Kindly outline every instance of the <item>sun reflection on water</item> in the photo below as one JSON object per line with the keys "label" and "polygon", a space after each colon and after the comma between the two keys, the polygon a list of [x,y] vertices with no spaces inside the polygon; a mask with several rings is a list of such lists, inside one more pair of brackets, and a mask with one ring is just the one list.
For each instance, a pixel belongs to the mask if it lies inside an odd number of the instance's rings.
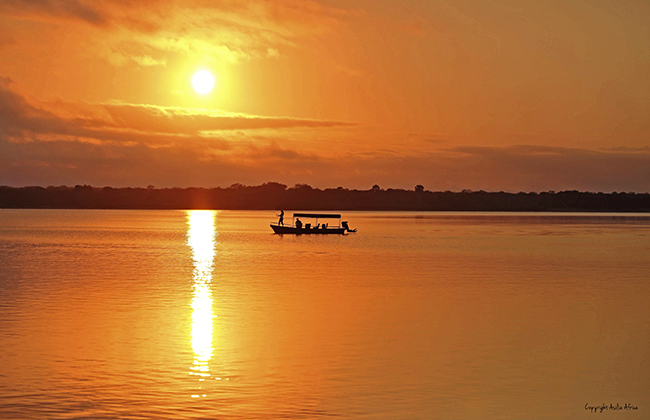
{"label": "sun reflection on water", "polygon": [[[193,277],[193,298],[191,304],[192,310],[191,344],[195,355],[190,374],[198,376],[200,381],[210,377],[209,362],[213,354],[213,298],[211,288],[215,251],[215,211],[192,210],[188,212],[188,244],[191,248],[194,266]],[[199,397],[199,395],[192,395],[192,397]]]}

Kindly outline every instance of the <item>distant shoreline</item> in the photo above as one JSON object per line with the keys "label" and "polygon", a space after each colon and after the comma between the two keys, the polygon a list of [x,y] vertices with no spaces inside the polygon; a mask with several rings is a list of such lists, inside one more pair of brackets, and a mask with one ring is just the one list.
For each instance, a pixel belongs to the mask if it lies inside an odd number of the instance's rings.
{"label": "distant shoreline", "polygon": [[0,208],[27,209],[204,209],[227,210],[272,210],[287,209],[300,210],[383,211],[415,211],[556,212],[623,212],[650,213],[650,193],[612,193],[568,191],[529,192],[509,193],[464,190],[460,192],[442,191],[428,191],[418,185],[414,190],[392,189],[382,189],[376,186],[369,190],[337,188],[321,189],[302,184],[289,188],[282,184],[271,182],[256,186],[246,186],[238,184],[225,188],[115,188],[109,187],[97,188],[87,185],[48,187],[16,187],[0,186]]}

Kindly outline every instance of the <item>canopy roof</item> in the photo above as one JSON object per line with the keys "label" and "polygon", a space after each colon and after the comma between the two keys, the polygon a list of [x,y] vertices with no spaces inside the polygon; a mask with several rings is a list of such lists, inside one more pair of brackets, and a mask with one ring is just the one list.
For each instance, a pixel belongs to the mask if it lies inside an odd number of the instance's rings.
{"label": "canopy roof", "polygon": [[316,218],[333,218],[340,219],[342,215],[338,214],[333,214],[313,213],[294,213],[293,216],[294,217]]}

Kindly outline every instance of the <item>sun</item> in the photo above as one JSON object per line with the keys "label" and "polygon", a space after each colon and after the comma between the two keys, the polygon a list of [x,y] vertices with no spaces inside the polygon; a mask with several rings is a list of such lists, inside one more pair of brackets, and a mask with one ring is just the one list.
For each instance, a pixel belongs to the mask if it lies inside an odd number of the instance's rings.
{"label": "sun", "polygon": [[197,93],[202,94],[206,94],[213,90],[214,84],[214,79],[212,75],[209,71],[205,70],[201,70],[196,72],[192,80],[192,84]]}

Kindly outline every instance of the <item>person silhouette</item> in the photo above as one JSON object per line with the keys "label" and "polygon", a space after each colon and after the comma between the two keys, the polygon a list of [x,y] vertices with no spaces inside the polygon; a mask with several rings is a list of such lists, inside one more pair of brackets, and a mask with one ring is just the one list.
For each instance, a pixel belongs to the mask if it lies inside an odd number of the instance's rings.
{"label": "person silhouette", "polygon": [[302,229],[302,221],[299,220],[301,219],[296,219],[295,225],[297,229]]}
{"label": "person silhouette", "polygon": [[357,231],[357,229],[350,229],[347,221],[343,221],[342,223],[342,227],[348,232],[352,232],[353,233]]}
{"label": "person silhouette", "polygon": [[283,220],[284,216],[284,212],[282,209],[281,212],[279,215],[276,215],[280,217],[279,218],[278,225],[284,226],[282,225],[284,225]]}

